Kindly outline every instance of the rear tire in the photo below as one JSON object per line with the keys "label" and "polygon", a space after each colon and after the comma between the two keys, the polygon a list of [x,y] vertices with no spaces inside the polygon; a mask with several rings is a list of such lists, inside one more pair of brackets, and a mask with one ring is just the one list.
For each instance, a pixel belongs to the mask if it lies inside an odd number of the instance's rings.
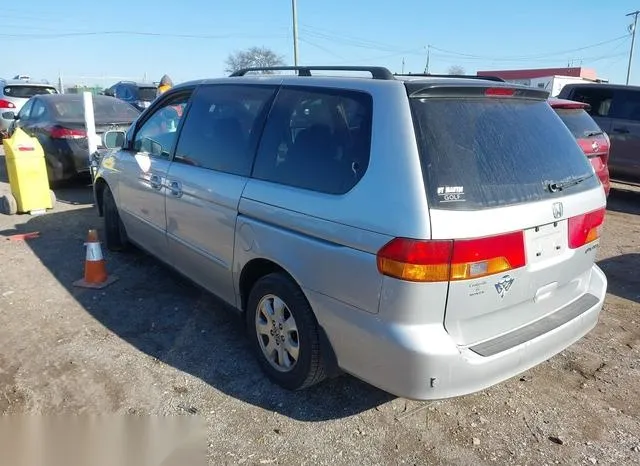
{"label": "rear tire", "polygon": [[[287,390],[300,390],[310,387],[326,378],[325,362],[322,356],[319,327],[314,314],[306,298],[298,286],[288,277],[281,273],[271,273],[259,279],[250,292],[246,313],[247,325],[252,347],[262,369],[269,379]],[[267,308],[274,312],[264,312]]]}
{"label": "rear tire", "polygon": [[125,228],[122,222],[110,188],[105,186],[103,196],[103,209],[105,236],[105,243],[107,248],[112,251],[124,251],[129,247],[129,243]]}

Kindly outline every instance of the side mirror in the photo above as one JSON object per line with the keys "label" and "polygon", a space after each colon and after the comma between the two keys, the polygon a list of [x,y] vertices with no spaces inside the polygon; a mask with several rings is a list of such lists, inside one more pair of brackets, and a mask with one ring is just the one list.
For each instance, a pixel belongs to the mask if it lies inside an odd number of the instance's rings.
{"label": "side mirror", "polygon": [[153,140],[149,139],[150,143],[150,151],[151,155],[157,156],[161,156],[163,151],[163,146],[159,143]]}
{"label": "side mirror", "polygon": [[116,149],[124,147],[126,133],[123,131],[113,131],[108,131],[103,134],[103,145],[108,149]]}
{"label": "side mirror", "polygon": [[108,89],[103,91],[103,94],[107,96],[115,97],[115,94],[113,90]]}
{"label": "side mirror", "polygon": [[2,116],[3,119],[10,120],[16,120],[18,119],[18,115],[15,113],[11,111],[7,111],[9,112],[3,112],[1,116]]}

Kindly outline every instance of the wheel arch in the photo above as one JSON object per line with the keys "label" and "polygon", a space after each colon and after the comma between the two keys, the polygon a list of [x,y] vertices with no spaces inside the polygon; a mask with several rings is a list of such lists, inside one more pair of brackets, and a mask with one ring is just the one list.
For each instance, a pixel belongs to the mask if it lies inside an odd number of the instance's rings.
{"label": "wheel arch", "polygon": [[[254,258],[245,264],[240,274],[239,283],[239,290],[241,302],[240,308],[242,313],[246,313],[249,295],[254,284],[261,278],[272,273],[281,273],[289,278],[295,285],[299,287],[305,297],[309,301],[303,289],[293,276],[284,267],[272,260],[264,258]],[[337,361],[337,357],[329,338],[324,329],[318,322],[318,327],[324,361],[325,361],[327,374],[330,377],[340,374],[340,370]],[[314,315],[316,311],[310,306]]]}

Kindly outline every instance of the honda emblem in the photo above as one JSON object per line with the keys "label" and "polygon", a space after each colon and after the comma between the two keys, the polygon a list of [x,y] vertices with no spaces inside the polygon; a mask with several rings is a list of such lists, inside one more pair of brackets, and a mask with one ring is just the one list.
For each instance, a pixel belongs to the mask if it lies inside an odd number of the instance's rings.
{"label": "honda emblem", "polygon": [[557,202],[553,204],[553,215],[555,219],[560,219],[563,215],[563,205],[561,202]]}

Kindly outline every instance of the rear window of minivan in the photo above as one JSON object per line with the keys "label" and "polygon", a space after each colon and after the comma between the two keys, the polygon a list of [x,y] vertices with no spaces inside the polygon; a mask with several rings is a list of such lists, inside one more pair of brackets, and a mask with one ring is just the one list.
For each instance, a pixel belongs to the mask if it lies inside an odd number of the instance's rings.
{"label": "rear window of minivan", "polygon": [[434,208],[454,210],[474,210],[525,203],[560,196],[549,189],[549,184],[587,177],[583,182],[567,188],[564,192],[570,194],[597,187],[598,182],[588,161],[565,125],[545,101],[513,98],[431,98],[410,98],[421,159],[426,192],[430,203]]}
{"label": "rear window of minivan", "polygon": [[557,108],[555,110],[576,139],[584,138],[601,133],[601,129],[593,119],[584,109],[575,109]]}
{"label": "rear window of minivan", "polygon": [[157,97],[158,93],[157,89],[154,87],[139,87],[138,90],[138,100],[145,101],[153,101]]}
{"label": "rear window of minivan", "polygon": [[5,86],[3,90],[5,96],[9,97],[22,98],[30,98],[35,95],[52,94],[56,94],[58,93],[55,87],[42,86],[18,85],[13,85]]}

